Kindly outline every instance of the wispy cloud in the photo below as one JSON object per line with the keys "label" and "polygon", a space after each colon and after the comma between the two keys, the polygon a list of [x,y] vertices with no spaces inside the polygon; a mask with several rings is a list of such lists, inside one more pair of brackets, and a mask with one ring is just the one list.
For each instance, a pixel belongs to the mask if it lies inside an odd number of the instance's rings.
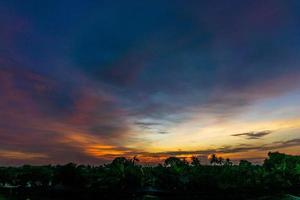
{"label": "wispy cloud", "polygon": [[263,130],[265,131],[250,132],[235,134],[230,135],[233,136],[239,136],[246,137],[248,139],[259,139],[263,137],[272,133],[274,131],[268,130]]}
{"label": "wispy cloud", "polygon": [[[150,144],[163,138],[167,139],[166,146],[172,140],[183,145],[190,145],[188,141],[176,138],[177,131],[188,132],[189,127],[184,130],[176,129],[193,118],[205,121],[208,117],[216,122],[230,120],[242,113],[247,114],[247,107],[259,102],[278,97],[299,89],[300,80],[299,55],[299,11],[292,1],[266,1],[263,5],[258,1],[236,1],[232,6],[220,1],[217,10],[215,5],[204,1],[180,2],[171,5],[163,1],[149,1],[130,5],[124,1],[93,3],[88,7],[76,2],[68,17],[63,10],[64,3],[48,6],[28,5],[0,2],[0,41],[1,45],[0,58],[0,146],[8,151],[23,152],[38,152],[49,157],[50,162],[76,161],[81,162],[99,162],[118,155],[146,154],[153,157],[194,153],[205,154],[212,152],[241,152],[272,149],[287,146],[297,146],[298,140],[259,146],[243,145],[191,151],[173,151],[153,153],[145,146],[136,143]],[[273,131],[260,129],[243,129],[232,137],[239,137],[251,140],[267,137]],[[36,6],[42,11],[34,15],[29,14]],[[48,16],[49,9],[58,15]],[[192,138],[190,134],[183,134],[182,138]],[[281,101],[281,107],[287,106],[287,102]],[[141,147],[140,150],[128,147]],[[90,7],[100,8],[94,11]],[[252,132],[247,130],[263,130]],[[282,123],[281,128],[288,123]],[[217,122],[212,126],[219,126]],[[76,9],[76,15],[72,14]]]}
{"label": "wispy cloud", "polygon": [[291,147],[296,147],[300,146],[300,138],[296,138],[294,139],[283,141],[277,141],[269,144],[259,145],[253,145],[243,144],[235,146],[226,146],[218,148],[212,149],[199,150],[185,151],[169,151],[153,153],[147,152],[140,152],[139,154],[146,156],[153,157],[158,157],[179,156],[194,155],[207,156],[213,153],[223,154],[240,153],[251,152],[270,151]]}
{"label": "wispy cloud", "polygon": [[0,158],[4,159],[8,159],[25,160],[30,160],[35,159],[48,158],[48,156],[44,154],[40,153],[24,152],[16,151],[4,150],[0,150]]}
{"label": "wispy cloud", "polygon": [[162,134],[169,134],[169,132],[167,131],[160,131],[157,133]]}
{"label": "wispy cloud", "polygon": [[136,125],[143,129],[150,129],[157,128],[157,127],[162,125],[161,123],[155,122],[148,122],[139,121],[135,122],[135,124]]}

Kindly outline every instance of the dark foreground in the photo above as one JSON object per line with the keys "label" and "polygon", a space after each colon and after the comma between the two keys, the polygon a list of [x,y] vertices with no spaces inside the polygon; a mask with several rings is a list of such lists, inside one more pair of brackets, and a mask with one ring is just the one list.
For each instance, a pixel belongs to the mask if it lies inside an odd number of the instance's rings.
{"label": "dark foreground", "polygon": [[238,194],[234,195],[224,195],[219,194],[219,195],[214,194],[208,195],[209,194],[205,195],[173,195],[167,196],[145,195],[124,195],[118,196],[111,195],[110,197],[106,195],[102,196],[84,198],[81,196],[64,196],[58,197],[50,196],[46,197],[42,196],[35,196],[25,195],[21,197],[12,196],[8,195],[0,195],[0,200],[91,200],[95,199],[112,200],[118,199],[127,200],[201,200],[217,200],[221,199],[238,200],[299,200],[300,197],[293,195],[288,194],[268,195],[264,196],[242,195]]}
{"label": "dark foreground", "polygon": [[77,165],[72,163],[65,165],[31,166],[27,165],[20,167],[0,167],[0,200],[24,200],[28,199],[33,200],[67,200],[114,199],[137,200],[148,199],[175,200],[188,199],[186,200],[201,199],[205,200],[224,199],[262,199],[298,199],[292,195],[299,196],[300,188],[300,156],[295,156],[283,154],[275,152],[267,154],[269,157],[264,161],[263,165],[254,165],[246,160],[242,160],[237,164],[233,164],[229,159],[225,159],[212,155],[210,161],[211,165],[202,165],[200,161],[197,157],[193,157],[190,162],[184,159],[180,159],[175,157],[171,157],[165,160],[164,164],[155,166],[144,166],[137,164],[137,159],[116,158],[112,163],[100,166],[93,166]]}

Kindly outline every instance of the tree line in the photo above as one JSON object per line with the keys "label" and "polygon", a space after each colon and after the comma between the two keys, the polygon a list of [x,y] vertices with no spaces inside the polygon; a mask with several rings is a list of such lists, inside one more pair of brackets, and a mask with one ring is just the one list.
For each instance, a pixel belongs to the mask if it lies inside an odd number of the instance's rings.
{"label": "tree line", "polygon": [[210,165],[203,165],[197,157],[192,157],[190,163],[185,159],[174,157],[167,158],[164,163],[153,166],[144,166],[139,164],[136,157],[129,159],[122,157],[115,158],[110,164],[105,164],[100,166],[78,165],[71,163],[64,165],[58,165],[34,166],[26,165],[19,167],[0,167],[0,188],[9,188],[13,187],[17,190],[26,190],[37,191],[43,189],[43,191],[50,190],[78,191],[90,193],[135,193],[145,190],[150,190],[159,192],[182,193],[204,193],[210,191],[272,191],[300,190],[300,156],[296,156],[288,155],[277,152],[270,152],[262,165],[255,165],[248,161],[242,159],[238,164],[234,164],[228,159],[224,159],[214,154],[210,156]]}

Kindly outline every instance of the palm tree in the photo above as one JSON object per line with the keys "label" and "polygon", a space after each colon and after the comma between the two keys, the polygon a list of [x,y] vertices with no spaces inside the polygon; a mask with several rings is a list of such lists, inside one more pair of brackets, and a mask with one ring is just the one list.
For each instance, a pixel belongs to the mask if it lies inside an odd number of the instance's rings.
{"label": "palm tree", "polygon": [[199,157],[194,156],[193,155],[191,159],[192,159],[191,165],[194,166],[200,166],[201,164],[199,159],[197,158]]}
{"label": "palm tree", "polygon": [[233,164],[232,161],[228,158],[226,158],[224,165],[231,166]]}
{"label": "palm tree", "polygon": [[223,157],[219,157],[217,161],[217,162],[219,165],[223,165],[224,164],[224,160]]}
{"label": "palm tree", "polygon": [[213,166],[214,165],[219,163],[219,160],[217,156],[215,155],[217,154],[212,154],[210,157],[210,162]]}

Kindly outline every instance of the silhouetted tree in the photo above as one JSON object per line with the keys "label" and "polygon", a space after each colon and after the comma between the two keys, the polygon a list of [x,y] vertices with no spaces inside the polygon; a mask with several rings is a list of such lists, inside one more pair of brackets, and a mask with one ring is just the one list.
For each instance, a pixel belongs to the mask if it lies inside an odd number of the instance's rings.
{"label": "silhouetted tree", "polygon": [[201,166],[201,163],[198,157],[194,156],[190,159],[192,160],[191,165],[194,166]]}
{"label": "silhouetted tree", "polygon": [[224,164],[225,165],[229,166],[228,165],[230,166],[233,165],[232,161],[228,158],[226,158]]}
{"label": "silhouetted tree", "polygon": [[56,188],[61,188],[65,191],[77,191],[77,196],[81,193],[90,193],[97,194],[96,197],[103,193],[116,194],[134,194],[144,188],[149,187],[162,191],[166,191],[187,194],[192,193],[218,191],[240,191],[252,193],[259,191],[268,191],[269,193],[277,191],[289,191],[293,190],[298,191],[300,187],[300,156],[293,156],[275,152],[270,152],[262,165],[255,165],[250,162],[245,160],[241,160],[238,165],[233,164],[229,158],[225,159],[214,154],[210,155],[210,163],[215,166],[205,165],[201,165],[200,160],[196,157],[192,157],[189,164],[185,158],[171,157],[166,159],[163,165],[159,164],[155,166],[142,166],[138,164],[138,160],[136,156],[130,159],[123,157],[116,158],[109,164],[98,166],[92,166],[78,165],[71,163],[65,165],[51,166],[34,166],[26,165],[19,167],[0,167],[0,187],[13,186],[18,190],[16,193],[21,194],[19,190],[26,191],[26,190],[37,191],[42,188],[45,191],[52,191]]}
{"label": "silhouetted tree", "polygon": [[212,165],[220,163],[219,162],[219,160],[217,156],[215,155],[217,154],[212,154],[210,157],[210,162]]}

